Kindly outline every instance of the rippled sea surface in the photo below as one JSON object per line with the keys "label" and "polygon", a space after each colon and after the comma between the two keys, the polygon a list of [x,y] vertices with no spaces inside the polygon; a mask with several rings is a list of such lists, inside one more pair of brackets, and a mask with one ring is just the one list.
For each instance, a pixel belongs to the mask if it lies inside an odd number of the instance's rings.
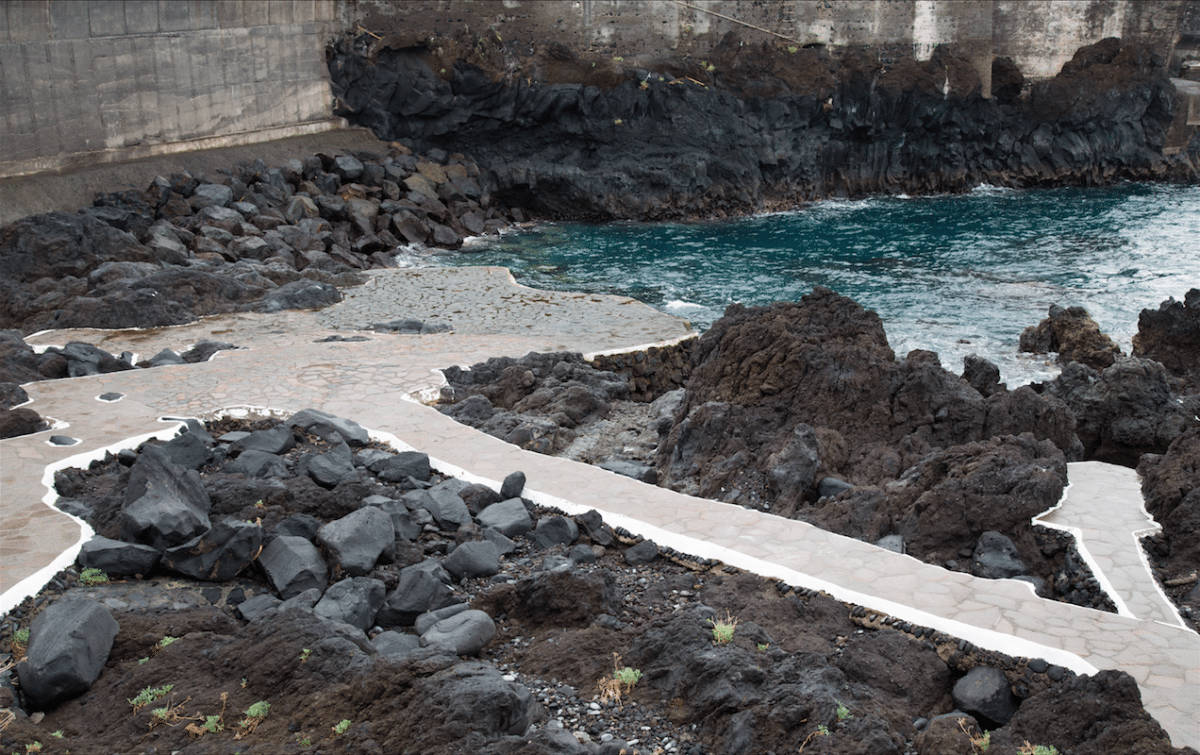
{"label": "rippled sea surface", "polygon": [[1010,387],[1057,374],[1046,358],[1016,354],[1019,332],[1044,318],[1051,304],[1084,306],[1128,354],[1140,310],[1200,286],[1200,186],[1129,184],[1103,189],[1008,190],[984,186],[966,195],[820,202],[798,210],[717,223],[661,224],[547,224],[468,247],[464,253],[435,258],[440,265],[506,265],[521,283],[539,288],[629,295],[706,328],[732,303],[761,304],[782,300],[795,301],[818,285],[829,287],[880,313],[893,349],[901,356],[915,348],[937,351],[948,370],[961,371],[962,357],[973,352],[996,361]]}

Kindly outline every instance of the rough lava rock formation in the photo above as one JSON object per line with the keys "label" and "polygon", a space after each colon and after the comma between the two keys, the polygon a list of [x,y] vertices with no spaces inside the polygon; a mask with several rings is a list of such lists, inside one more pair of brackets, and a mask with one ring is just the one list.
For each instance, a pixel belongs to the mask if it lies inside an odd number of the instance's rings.
{"label": "rough lava rock formation", "polygon": [[[879,193],[960,191],[984,182],[1003,186],[1092,185],[1119,180],[1194,176],[1194,167],[1165,160],[1161,149],[1178,100],[1161,59],[1144,46],[1111,38],[1079,50],[1054,79],[1034,84],[1027,95],[1020,95],[1024,79],[1009,60],[994,63],[995,97],[984,99],[977,70],[950,46],[939,46],[928,61],[901,60],[888,68],[866,52],[852,51],[838,58],[818,49],[746,44],[731,32],[703,58],[626,59],[577,53],[556,42],[507,46],[492,33],[418,39],[401,31],[383,38],[345,38],[333,48],[329,63],[339,114],[387,139],[410,139],[415,146],[467,152],[481,165],[483,185],[496,197],[548,217],[585,219],[711,217],[789,206],[806,199]],[[1200,155],[1200,137],[1189,146],[1189,155]]]}

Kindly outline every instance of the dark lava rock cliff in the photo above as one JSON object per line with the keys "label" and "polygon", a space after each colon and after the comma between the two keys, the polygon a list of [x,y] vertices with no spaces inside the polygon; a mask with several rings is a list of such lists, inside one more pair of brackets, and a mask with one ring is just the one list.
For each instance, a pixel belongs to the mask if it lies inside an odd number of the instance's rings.
{"label": "dark lava rock cliff", "polygon": [[1080,50],[1053,80],[1036,83],[1023,95],[1024,77],[1007,58],[993,63],[994,97],[984,99],[977,70],[950,46],[939,46],[929,61],[902,60],[889,67],[862,51],[835,57],[822,50],[750,45],[729,34],[704,59],[599,57],[543,41],[535,46],[501,42],[494,33],[410,40],[401,32],[390,37],[345,39],[331,49],[329,65],[339,114],[387,139],[411,139],[415,146],[469,153],[486,171],[486,186],[500,199],[549,217],[606,219],[714,216],[766,209],[812,198],[880,193],[956,191],[984,182],[1009,186],[1103,183],[1124,178],[1195,177],[1192,166],[1164,161],[1161,149],[1178,100],[1161,59],[1142,45],[1111,38]]}

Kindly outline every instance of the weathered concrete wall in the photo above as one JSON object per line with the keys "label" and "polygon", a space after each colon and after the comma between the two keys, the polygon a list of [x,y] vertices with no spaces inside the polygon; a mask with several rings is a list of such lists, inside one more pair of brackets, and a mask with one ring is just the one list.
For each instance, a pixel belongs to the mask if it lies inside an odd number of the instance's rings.
{"label": "weathered concrete wall", "polygon": [[346,29],[359,25],[378,34],[404,29],[412,33],[451,34],[466,26],[481,32],[494,28],[507,40],[533,44],[553,40],[578,49],[607,49],[618,55],[654,55],[677,52],[702,35],[712,41],[732,30],[748,41],[778,40],[797,45],[813,44],[870,50],[885,60],[901,56],[927,60],[938,43],[959,43],[975,59],[986,84],[992,56],[1010,56],[1028,78],[1053,77],[1078,48],[1111,36],[1147,42],[1168,59],[1190,0],[836,0],[687,0],[467,0],[339,0],[339,16]]}
{"label": "weathered concrete wall", "polygon": [[7,0],[0,5],[0,118],[3,130],[0,178],[206,146],[220,146],[324,128],[331,124],[331,94],[323,55],[337,7],[333,0],[91,0]]}

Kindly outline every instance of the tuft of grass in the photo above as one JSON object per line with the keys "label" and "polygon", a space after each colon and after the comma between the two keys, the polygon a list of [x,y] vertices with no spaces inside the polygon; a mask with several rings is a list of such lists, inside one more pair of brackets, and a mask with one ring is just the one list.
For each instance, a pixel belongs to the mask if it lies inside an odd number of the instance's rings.
{"label": "tuft of grass", "polygon": [[79,576],[79,581],[81,585],[90,587],[109,582],[109,578],[102,570],[93,567],[83,569]]}
{"label": "tuft of grass", "polygon": [[727,612],[727,617],[723,620],[714,621],[712,618],[707,620],[712,626],[712,632],[715,644],[728,644],[733,640],[738,621]]}
{"label": "tuft of grass", "polygon": [[331,728],[335,735],[340,735],[345,733],[349,729],[352,724],[351,720],[347,719],[343,719]]}

